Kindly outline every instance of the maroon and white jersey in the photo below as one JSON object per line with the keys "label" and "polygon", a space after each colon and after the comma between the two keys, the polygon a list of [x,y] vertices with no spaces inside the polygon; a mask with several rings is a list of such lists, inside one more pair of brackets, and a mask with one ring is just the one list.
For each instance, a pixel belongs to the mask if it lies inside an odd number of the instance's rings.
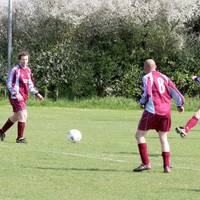
{"label": "maroon and white jersey", "polygon": [[17,65],[13,67],[9,73],[7,81],[7,87],[10,93],[10,94],[11,99],[16,99],[16,96],[17,94],[22,96],[25,102],[28,99],[28,95],[29,91],[33,93],[33,94],[37,94],[38,92],[38,91],[34,86],[32,79],[32,74],[30,68],[26,67],[20,67],[20,65]]}
{"label": "maroon and white jersey", "polygon": [[157,71],[152,71],[143,77],[143,92],[142,97],[140,100],[140,104],[145,106],[145,110],[151,113],[160,115],[162,116],[170,114],[171,110],[171,99],[173,98],[176,102],[176,106],[179,107],[183,106],[184,102],[184,98],[175,85],[167,76]]}

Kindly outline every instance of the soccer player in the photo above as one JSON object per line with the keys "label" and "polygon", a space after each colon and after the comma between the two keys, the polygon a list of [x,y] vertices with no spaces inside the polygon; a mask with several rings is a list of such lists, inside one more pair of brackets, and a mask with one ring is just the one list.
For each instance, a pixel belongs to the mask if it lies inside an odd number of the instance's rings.
{"label": "soccer player", "polygon": [[142,162],[143,163],[136,168],[132,170],[135,172],[140,172],[144,170],[150,170],[151,166],[149,158],[145,136],[147,134],[148,130],[153,129],[157,131],[160,139],[163,161],[164,172],[169,173],[170,171],[170,147],[168,141],[167,135],[171,127],[171,101],[172,97],[176,102],[176,105],[179,112],[183,112],[184,110],[183,103],[184,105],[184,98],[178,90],[173,82],[165,75],[155,70],[157,67],[155,61],[151,59],[147,59],[144,63],[144,70],[146,74],[142,79],[143,83],[143,90],[142,97],[140,100],[140,105],[144,107],[144,111],[138,125],[138,128],[136,132],[136,138],[141,159]]}
{"label": "soccer player", "polygon": [[9,73],[7,81],[7,86],[9,93],[9,99],[13,109],[14,114],[8,118],[8,119],[0,130],[0,138],[2,142],[4,140],[6,131],[16,122],[18,121],[18,134],[16,139],[16,143],[26,143],[26,140],[24,136],[24,131],[26,123],[27,115],[26,102],[28,98],[28,93],[29,91],[33,93],[39,100],[43,100],[43,97],[34,86],[32,79],[32,74],[30,69],[28,66],[29,56],[28,52],[21,52],[18,56],[19,62],[20,63],[13,67]]}
{"label": "soccer player", "polygon": [[[193,127],[197,125],[200,118],[200,106],[199,106],[196,112],[188,121],[184,127],[178,127],[175,129],[178,134],[180,134],[180,135],[183,139]],[[200,77],[196,76],[192,76],[192,79],[198,83],[199,85],[200,83]]]}

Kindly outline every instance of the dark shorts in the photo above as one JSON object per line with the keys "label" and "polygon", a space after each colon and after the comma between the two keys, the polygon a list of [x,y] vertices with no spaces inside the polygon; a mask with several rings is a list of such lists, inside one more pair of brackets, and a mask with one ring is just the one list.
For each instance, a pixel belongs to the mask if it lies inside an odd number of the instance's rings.
{"label": "dark shorts", "polygon": [[26,110],[26,102],[24,101],[20,101],[20,102],[16,99],[11,99],[10,97],[10,102],[12,106],[13,110],[13,112],[18,112],[19,111]]}
{"label": "dark shorts", "polygon": [[157,131],[166,132],[170,131],[171,125],[171,116],[170,114],[166,116],[162,116],[155,114],[150,113],[146,111],[144,111],[141,118],[139,123],[138,126],[138,130],[141,130],[146,131],[150,129],[153,129]]}

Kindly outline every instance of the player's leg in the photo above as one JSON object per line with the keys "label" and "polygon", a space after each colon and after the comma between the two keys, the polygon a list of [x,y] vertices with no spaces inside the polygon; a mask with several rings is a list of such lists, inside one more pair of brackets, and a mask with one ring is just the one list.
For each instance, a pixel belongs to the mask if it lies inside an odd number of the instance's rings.
{"label": "player's leg", "polygon": [[0,130],[0,136],[2,142],[4,140],[6,131],[13,126],[13,125],[17,120],[17,113],[15,113],[10,117],[9,117],[7,121],[5,123]]}
{"label": "player's leg", "polygon": [[170,148],[167,136],[168,134],[168,132],[163,132],[159,131],[159,133],[158,131],[159,135],[161,146],[163,161],[164,172],[169,173],[171,171],[170,168]]}
{"label": "player's leg", "polygon": [[140,130],[138,129],[136,133],[136,138],[138,146],[138,148],[140,155],[142,163],[140,166],[134,169],[133,170],[133,171],[138,172],[145,170],[147,170],[151,169],[150,160],[149,162],[149,157],[148,153],[147,146],[145,138],[145,136],[147,132],[147,131]]}
{"label": "player's leg", "polygon": [[24,109],[26,105],[25,102],[20,102],[16,99],[11,99],[10,97],[9,101],[10,99],[10,104],[12,105],[13,111],[14,114],[8,119],[0,130],[0,136],[1,140],[4,140],[5,136],[5,132],[18,120],[18,113],[17,113],[18,111],[23,109],[23,107]]}
{"label": "player's leg", "polygon": [[18,135],[16,141],[18,143],[25,143],[24,133],[27,117],[27,110],[25,109],[17,112],[18,118],[18,133],[17,131]]}
{"label": "player's leg", "polygon": [[178,127],[175,129],[178,134],[180,134],[181,137],[185,137],[192,128],[197,125],[200,118],[200,106],[199,106],[197,111],[196,112],[188,121],[184,127]]}
{"label": "player's leg", "polygon": [[152,123],[153,125],[154,117],[156,117],[152,114],[146,111],[144,111],[140,120],[138,126],[136,134],[136,138],[138,146],[138,148],[140,155],[142,163],[140,166],[132,170],[137,172],[139,171],[148,170],[146,169],[151,169],[147,147],[146,140],[145,141],[145,136],[148,130],[151,129]]}

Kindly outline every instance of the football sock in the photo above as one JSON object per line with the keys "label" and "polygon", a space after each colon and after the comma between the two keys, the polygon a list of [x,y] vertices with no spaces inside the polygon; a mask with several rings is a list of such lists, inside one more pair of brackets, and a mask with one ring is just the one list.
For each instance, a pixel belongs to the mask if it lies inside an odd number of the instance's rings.
{"label": "football sock", "polygon": [[145,143],[141,143],[137,145],[139,146],[138,147],[141,158],[143,164],[145,165],[149,164],[149,158],[147,148],[147,144]]}
{"label": "football sock", "polygon": [[198,120],[194,115],[187,123],[184,129],[185,129],[185,132],[188,133],[190,129],[191,130],[198,122]]}
{"label": "football sock", "polygon": [[17,139],[19,139],[24,138],[24,132],[25,126],[25,122],[18,122],[18,135]]}
{"label": "football sock", "polygon": [[170,152],[162,152],[163,162],[164,168],[166,166],[170,167]]}
{"label": "football sock", "polygon": [[1,130],[2,130],[3,134],[4,133],[14,124],[10,119],[8,119],[3,126]]}

